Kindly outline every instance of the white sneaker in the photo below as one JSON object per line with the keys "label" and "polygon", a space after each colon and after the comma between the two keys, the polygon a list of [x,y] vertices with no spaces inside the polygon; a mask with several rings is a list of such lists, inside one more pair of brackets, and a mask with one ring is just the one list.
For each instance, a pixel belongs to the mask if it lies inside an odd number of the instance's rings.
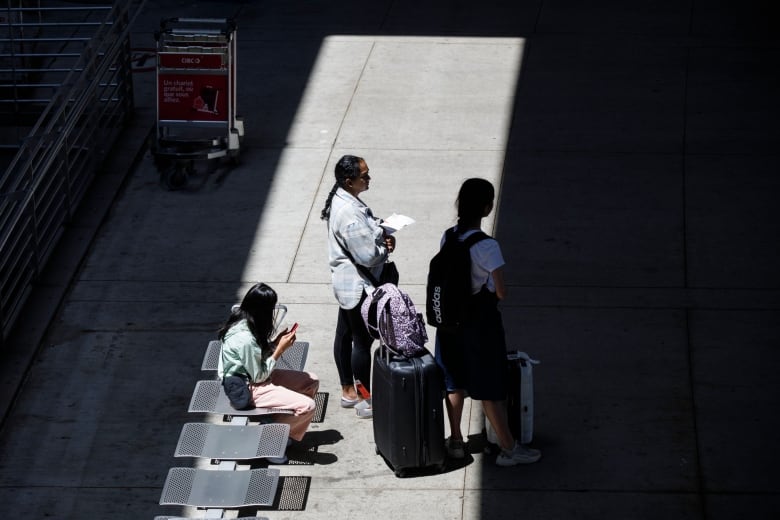
{"label": "white sneaker", "polygon": [[536,462],[541,459],[541,454],[540,450],[529,448],[515,442],[515,447],[511,450],[502,450],[500,454],[497,456],[496,463],[499,466],[506,467],[521,464],[527,464]]}
{"label": "white sneaker", "polygon": [[282,465],[287,464],[289,460],[286,454],[285,454],[280,457],[266,457],[267,464]]}
{"label": "white sneaker", "polygon": [[367,399],[359,402],[358,404],[354,406],[356,413],[359,418],[372,418],[373,414],[371,399]]}

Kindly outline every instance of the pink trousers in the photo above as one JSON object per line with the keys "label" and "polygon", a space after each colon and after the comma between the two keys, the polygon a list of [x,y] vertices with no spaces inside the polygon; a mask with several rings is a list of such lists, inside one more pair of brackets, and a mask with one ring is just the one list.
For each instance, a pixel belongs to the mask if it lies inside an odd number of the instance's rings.
{"label": "pink trousers", "polygon": [[280,369],[274,369],[271,373],[270,379],[262,383],[250,385],[255,405],[262,408],[277,408],[294,410],[294,414],[279,414],[275,417],[277,422],[290,424],[290,437],[299,442],[306,432],[313,417],[316,405],[313,398],[318,390],[319,386],[319,380],[316,375],[308,372]]}

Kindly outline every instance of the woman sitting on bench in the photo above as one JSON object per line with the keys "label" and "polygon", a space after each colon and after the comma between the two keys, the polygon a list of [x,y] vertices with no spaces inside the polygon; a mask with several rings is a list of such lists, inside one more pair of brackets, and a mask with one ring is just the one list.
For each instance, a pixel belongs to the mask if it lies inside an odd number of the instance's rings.
{"label": "woman sitting on bench", "polygon": [[249,289],[240,305],[235,307],[218,333],[222,349],[218,369],[221,378],[234,375],[248,379],[255,407],[293,410],[294,414],[278,414],[278,422],[290,423],[290,438],[299,442],[307,430],[315,412],[314,397],[319,387],[319,379],[313,374],[308,372],[282,369],[275,369],[276,362],[285,351],[294,344],[296,337],[295,331],[284,330],[271,340],[271,336],[274,332],[274,312],[277,301],[277,294],[271,287],[260,282]]}

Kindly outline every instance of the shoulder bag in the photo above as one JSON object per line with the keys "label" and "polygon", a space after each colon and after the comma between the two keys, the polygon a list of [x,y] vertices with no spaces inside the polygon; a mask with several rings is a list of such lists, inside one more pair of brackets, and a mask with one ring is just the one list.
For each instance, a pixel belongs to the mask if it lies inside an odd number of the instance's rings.
{"label": "shoulder bag", "polygon": [[[249,388],[249,381],[248,377],[239,375],[230,375],[232,376],[223,377],[222,382],[223,387],[232,407],[238,410],[244,410],[253,409],[255,406],[251,391]],[[224,368],[224,346],[221,341],[220,350]]]}

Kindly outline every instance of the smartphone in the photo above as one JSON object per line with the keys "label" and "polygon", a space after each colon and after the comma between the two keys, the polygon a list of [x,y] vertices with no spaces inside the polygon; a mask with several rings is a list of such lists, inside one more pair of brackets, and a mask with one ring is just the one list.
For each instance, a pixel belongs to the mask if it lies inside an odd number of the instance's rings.
{"label": "smartphone", "polygon": [[293,324],[292,328],[288,331],[288,335],[291,334],[295,333],[298,327],[298,323],[297,322]]}

